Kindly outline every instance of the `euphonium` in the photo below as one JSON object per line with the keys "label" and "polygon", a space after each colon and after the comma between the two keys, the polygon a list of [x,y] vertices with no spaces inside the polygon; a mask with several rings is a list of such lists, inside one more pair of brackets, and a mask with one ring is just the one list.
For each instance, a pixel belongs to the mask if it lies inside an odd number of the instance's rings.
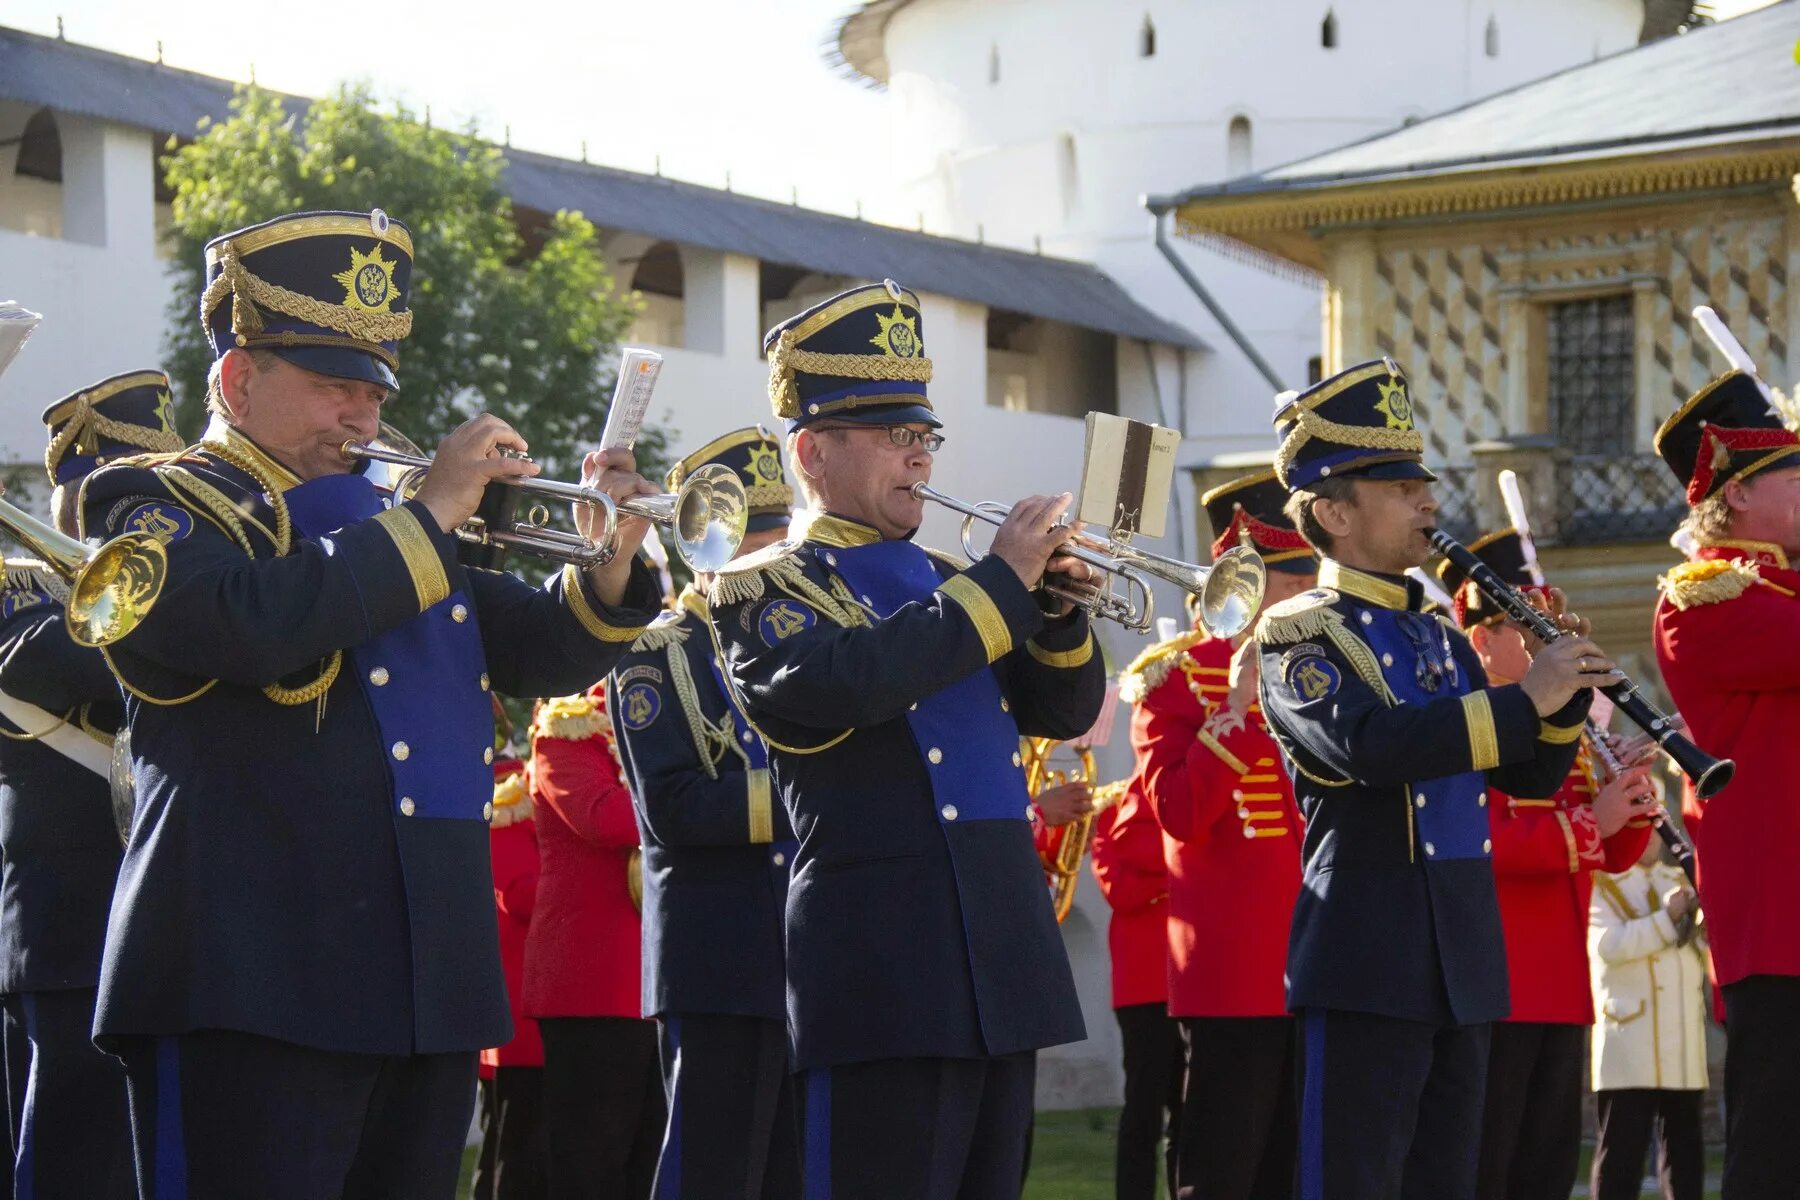
{"label": "euphonium", "polygon": [[1083,859],[1091,845],[1096,815],[1122,796],[1126,784],[1122,781],[1104,785],[1095,785],[1097,768],[1093,754],[1087,747],[1069,745],[1075,761],[1067,766],[1054,765],[1053,757],[1064,743],[1048,738],[1023,738],[1022,745],[1028,790],[1034,801],[1044,790],[1073,782],[1087,782],[1092,790],[1094,809],[1067,825],[1047,830],[1049,844],[1040,852],[1057,922],[1063,922],[1071,910]]}

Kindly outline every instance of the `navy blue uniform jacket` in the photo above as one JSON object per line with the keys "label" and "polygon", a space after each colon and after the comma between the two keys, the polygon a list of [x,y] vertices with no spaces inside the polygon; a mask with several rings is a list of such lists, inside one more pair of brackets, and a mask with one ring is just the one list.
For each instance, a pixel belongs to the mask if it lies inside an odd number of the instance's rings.
{"label": "navy blue uniform jacket", "polygon": [[783,926],[788,876],[796,848],[786,810],[774,803],[765,749],[721,691],[704,598],[690,588],[679,597],[679,610],[653,624],[614,670],[608,703],[633,798],[643,851],[643,1014],[729,1014],[785,1021]]}
{"label": "navy blue uniform jacket", "polygon": [[1363,574],[1328,559],[1321,565],[1320,588],[1271,607],[1257,627],[1262,703],[1272,732],[1282,746],[1306,820],[1303,885],[1294,912],[1288,960],[1288,1007],[1359,1011],[1439,1024],[1476,1024],[1503,1018],[1509,1007],[1506,959],[1491,862],[1487,786],[1521,797],[1553,796],[1572,766],[1592,692],[1585,690],[1545,721],[1518,684],[1491,688],[1468,640],[1446,619],[1419,613],[1419,586],[1402,578]]}
{"label": "navy blue uniform jacket", "polygon": [[[489,859],[492,735],[489,688],[520,695],[565,694],[592,685],[649,622],[649,613],[604,609],[572,568],[540,590],[508,575],[459,566],[455,542],[415,500],[306,536],[302,499],[339,493],[372,500],[366,481],[342,475],[300,484],[240,435],[214,427],[206,442],[184,454],[105,467],[85,481],[84,530],[92,536],[144,530],[167,541],[167,581],[147,620],[107,651],[127,695],[136,806],[108,930],[96,1023],[96,1039],[227,1028],[333,1051],[383,1054],[470,1051],[507,1042],[511,1027],[498,950]],[[650,609],[655,587],[640,571],[625,600]],[[289,531],[270,499],[279,493],[295,526]],[[329,682],[321,697],[307,699],[314,681]]]}
{"label": "navy blue uniform jacket", "polygon": [[45,710],[48,719],[27,731],[0,717],[0,876],[0,994],[93,987],[98,981],[102,945],[121,852],[106,779],[37,740],[20,740],[58,721],[103,745],[109,743],[121,717],[120,691],[99,651],[75,644],[68,634],[61,600],[67,589],[42,566],[9,559],[0,604],[0,692]]}
{"label": "navy blue uniform jacket", "polygon": [[[878,576],[851,584],[856,556],[877,546],[913,551],[853,521],[801,513],[787,541],[725,567],[712,588],[713,627],[744,709],[769,744],[771,774],[800,842],[787,908],[788,1017],[797,1069],[899,1057],[976,1057],[1013,1053],[1081,1039],[1086,1033],[1032,837],[1017,742],[1019,734],[1066,739],[1087,731],[1104,699],[1105,668],[1083,615],[1046,622],[1031,594],[1002,560],[991,557],[965,570],[934,556],[926,585],[898,607],[882,598]],[[979,697],[980,708],[954,712],[930,734],[939,696]]]}

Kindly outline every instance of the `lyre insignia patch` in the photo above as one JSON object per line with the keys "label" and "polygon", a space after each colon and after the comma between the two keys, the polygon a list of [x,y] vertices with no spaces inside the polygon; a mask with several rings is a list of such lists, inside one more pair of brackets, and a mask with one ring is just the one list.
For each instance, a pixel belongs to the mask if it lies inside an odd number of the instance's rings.
{"label": "lyre insignia patch", "polygon": [[155,502],[141,504],[129,514],[124,523],[122,532],[147,535],[166,545],[184,538],[193,530],[193,520],[190,514],[179,506]]}
{"label": "lyre insignia patch", "polygon": [[652,724],[660,712],[661,698],[655,687],[644,681],[625,687],[619,698],[622,722],[629,731],[640,731]]}
{"label": "lyre insignia patch", "polygon": [[758,628],[766,645],[770,646],[811,628],[816,622],[817,616],[809,607],[794,601],[782,599],[773,601],[764,606],[757,619]]}
{"label": "lyre insignia patch", "polygon": [[1304,702],[1314,702],[1335,693],[1341,683],[1341,677],[1336,667],[1327,659],[1313,654],[1293,660],[1286,669],[1287,682],[1297,696]]}

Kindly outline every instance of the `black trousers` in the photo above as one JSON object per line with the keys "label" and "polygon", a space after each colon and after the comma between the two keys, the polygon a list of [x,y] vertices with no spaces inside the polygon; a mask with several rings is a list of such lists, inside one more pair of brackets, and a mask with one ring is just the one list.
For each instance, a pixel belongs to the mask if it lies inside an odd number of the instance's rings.
{"label": "black trousers", "polygon": [[1800,1174],[1800,1043],[1800,977],[1763,975],[1744,978],[1722,988],[1727,1012],[1727,1051],[1725,1071],[1726,1141],[1722,1194],[1728,1200],[1760,1200],[1777,1197],[1792,1200]]}
{"label": "black trousers", "polygon": [[1622,1089],[1597,1092],[1597,1136],[1590,1179],[1592,1200],[1640,1200],[1647,1151],[1654,1127],[1657,1146],[1656,1171],[1663,1200],[1702,1200],[1706,1165],[1703,1139],[1702,1104],[1705,1094],[1702,1090]]}
{"label": "black trousers", "polygon": [[787,1068],[787,1034],[783,1021],[722,1014],[669,1014],[660,1023],[661,1062],[669,1115],[656,1173],[655,1200],[789,1200],[800,1195],[796,1087]]}
{"label": "black trousers", "polygon": [[121,1047],[128,1081],[140,1200],[443,1200],[454,1193],[475,1099],[475,1052],[391,1057],[331,1052],[238,1032],[203,1031],[169,1037],[130,1039]]}
{"label": "black trousers", "polygon": [[1301,1015],[1301,1069],[1298,1200],[1473,1200],[1490,1026],[1439,1026],[1373,1014],[1309,1009]]}
{"label": "black trousers", "polygon": [[497,1066],[493,1077],[480,1079],[478,1119],[482,1134],[479,1155],[472,1179],[471,1200],[546,1200],[548,1195],[547,1144],[542,1107],[543,1068],[532,1066]]}
{"label": "black trousers", "polygon": [[631,1018],[599,1017],[539,1019],[545,1050],[544,1091],[551,1200],[648,1200],[666,1119],[655,1022]]}
{"label": "black trousers", "polygon": [[1297,1133],[1295,1081],[1294,1019],[1286,1017],[1264,1018],[1181,1018],[1180,1026],[1187,1051],[1187,1067],[1175,1166],[1176,1194],[1184,1200],[1286,1200],[1293,1192]]}
{"label": "black trousers", "polygon": [[129,1200],[136,1195],[126,1081],[122,1063],[93,1046],[91,1035],[97,990],[89,988],[6,995],[0,1025],[4,1048],[11,1150],[5,1170],[16,1170],[16,1183],[1,1194],[21,1200]]}
{"label": "black trousers", "polygon": [[1163,1158],[1167,1194],[1173,1197],[1185,1054],[1179,1025],[1168,1016],[1164,1003],[1124,1006],[1114,1010],[1121,1036],[1124,1077],[1124,1101],[1119,1120],[1115,1165],[1115,1200],[1152,1200],[1155,1195],[1158,1156]]}
{"label": "black trousers", "polygon": [[810,1070],[802,1074],[804,1200],[1009,1200],[1019,1194],[1035,1079],[1034,1052],[981,1059],[891,1059]]}
{"label": "black trousers", "polygon": [[1585,1053],[1590,1027],[1583,1025],[1516,1022],[1502,1022],[1492,1025],[1478,1173],[1480,1200],[1568,1200],[1579,1169]]}

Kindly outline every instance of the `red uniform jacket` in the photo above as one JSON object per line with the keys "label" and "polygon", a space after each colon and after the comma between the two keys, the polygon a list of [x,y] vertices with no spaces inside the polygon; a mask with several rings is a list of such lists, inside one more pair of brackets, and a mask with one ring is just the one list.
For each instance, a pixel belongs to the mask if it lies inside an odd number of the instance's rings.
{"label": "red uniform jacket", "polygon": [[489,836],[499,928],[499,945],[515,1033],[513,1039],[502,1047],[484,1050],[480,1055],[484,1074],[494,1066],[543,1066],[544,1060],[542,1041],[536,1022],[523,1014],[523,985],[526,942],[538,888],[539,852],[530,802],[526,799],[509,808],[496,808]]}
{"label": "red uniform jacket", "polygon": [[1508,1021],[1591,1025],[1594,1019],[1587,949],[1587,938],[1593,871],[1622,872],[1640,857],[1651,833],[1648,822],[1634,821],[1608,839],[1602,839],[1590,807],[1600,777],[1585,744],[1560,791],[1548,800],[1520,800],[1490,790],[1489,807],[1493,865],[1507,956],[1511,1010]]}
{"label": "red uniform jacket", "polygon": [[628,886],[629,862],[639,843],[632,801],[622,777],[600,685],[583,696],[546,702],[533,729],[532,780],[541,869],[525,954],[525,1012],[532,1017],[641,1017],[640,976],[641,926]]}
{"label": "red uniform jacket", "polygon": [[1120,801],[1096,814],[1092,847],[1092,871],[1112,911],[1107,934],[1111,959],[1113,1008],[1166,1002],[1168,995],[1168,875],[1164,860],[1161,827],[1135,778]]}
{"label": "red uniform jacket", "polygon": [[1168,937],[1170,1015],[1180,1017],[1261,1017],[1286,1015],[1285,966],[1292,912],[1300,884],[1302,821],[1275,742],[1268,733],[1258,704],[1241,723],[1225,704],[1232,647],[1229,642],[1186,634],[1147,651],[1128,669],[1122,691],[1134,704],[1132,739],[1137,761],[1134,783],[1148,800],[1163,829],[1169,892]]}
{"label": "red uniform jacket", "polygon": [[1800,922],[1794,919],[1791,889],[1795,846],[1800,844],[1800,804],[1795,804],[1789,763],[1800,728],[1800,573],[1790,569],[1778,547],[1752,543],[1701,547],[1697,561],[1676,567],[1665,579],[1655,618],[1655,650],[1662,674],[1693,741],[1711,754],[1736,760],[1733,782],[1707,801],[1699,801],[1688,787],[1683,812],[1697,852],[1699,885],[1717,981],[1722,987],[1754,974],[1800,975]]}

